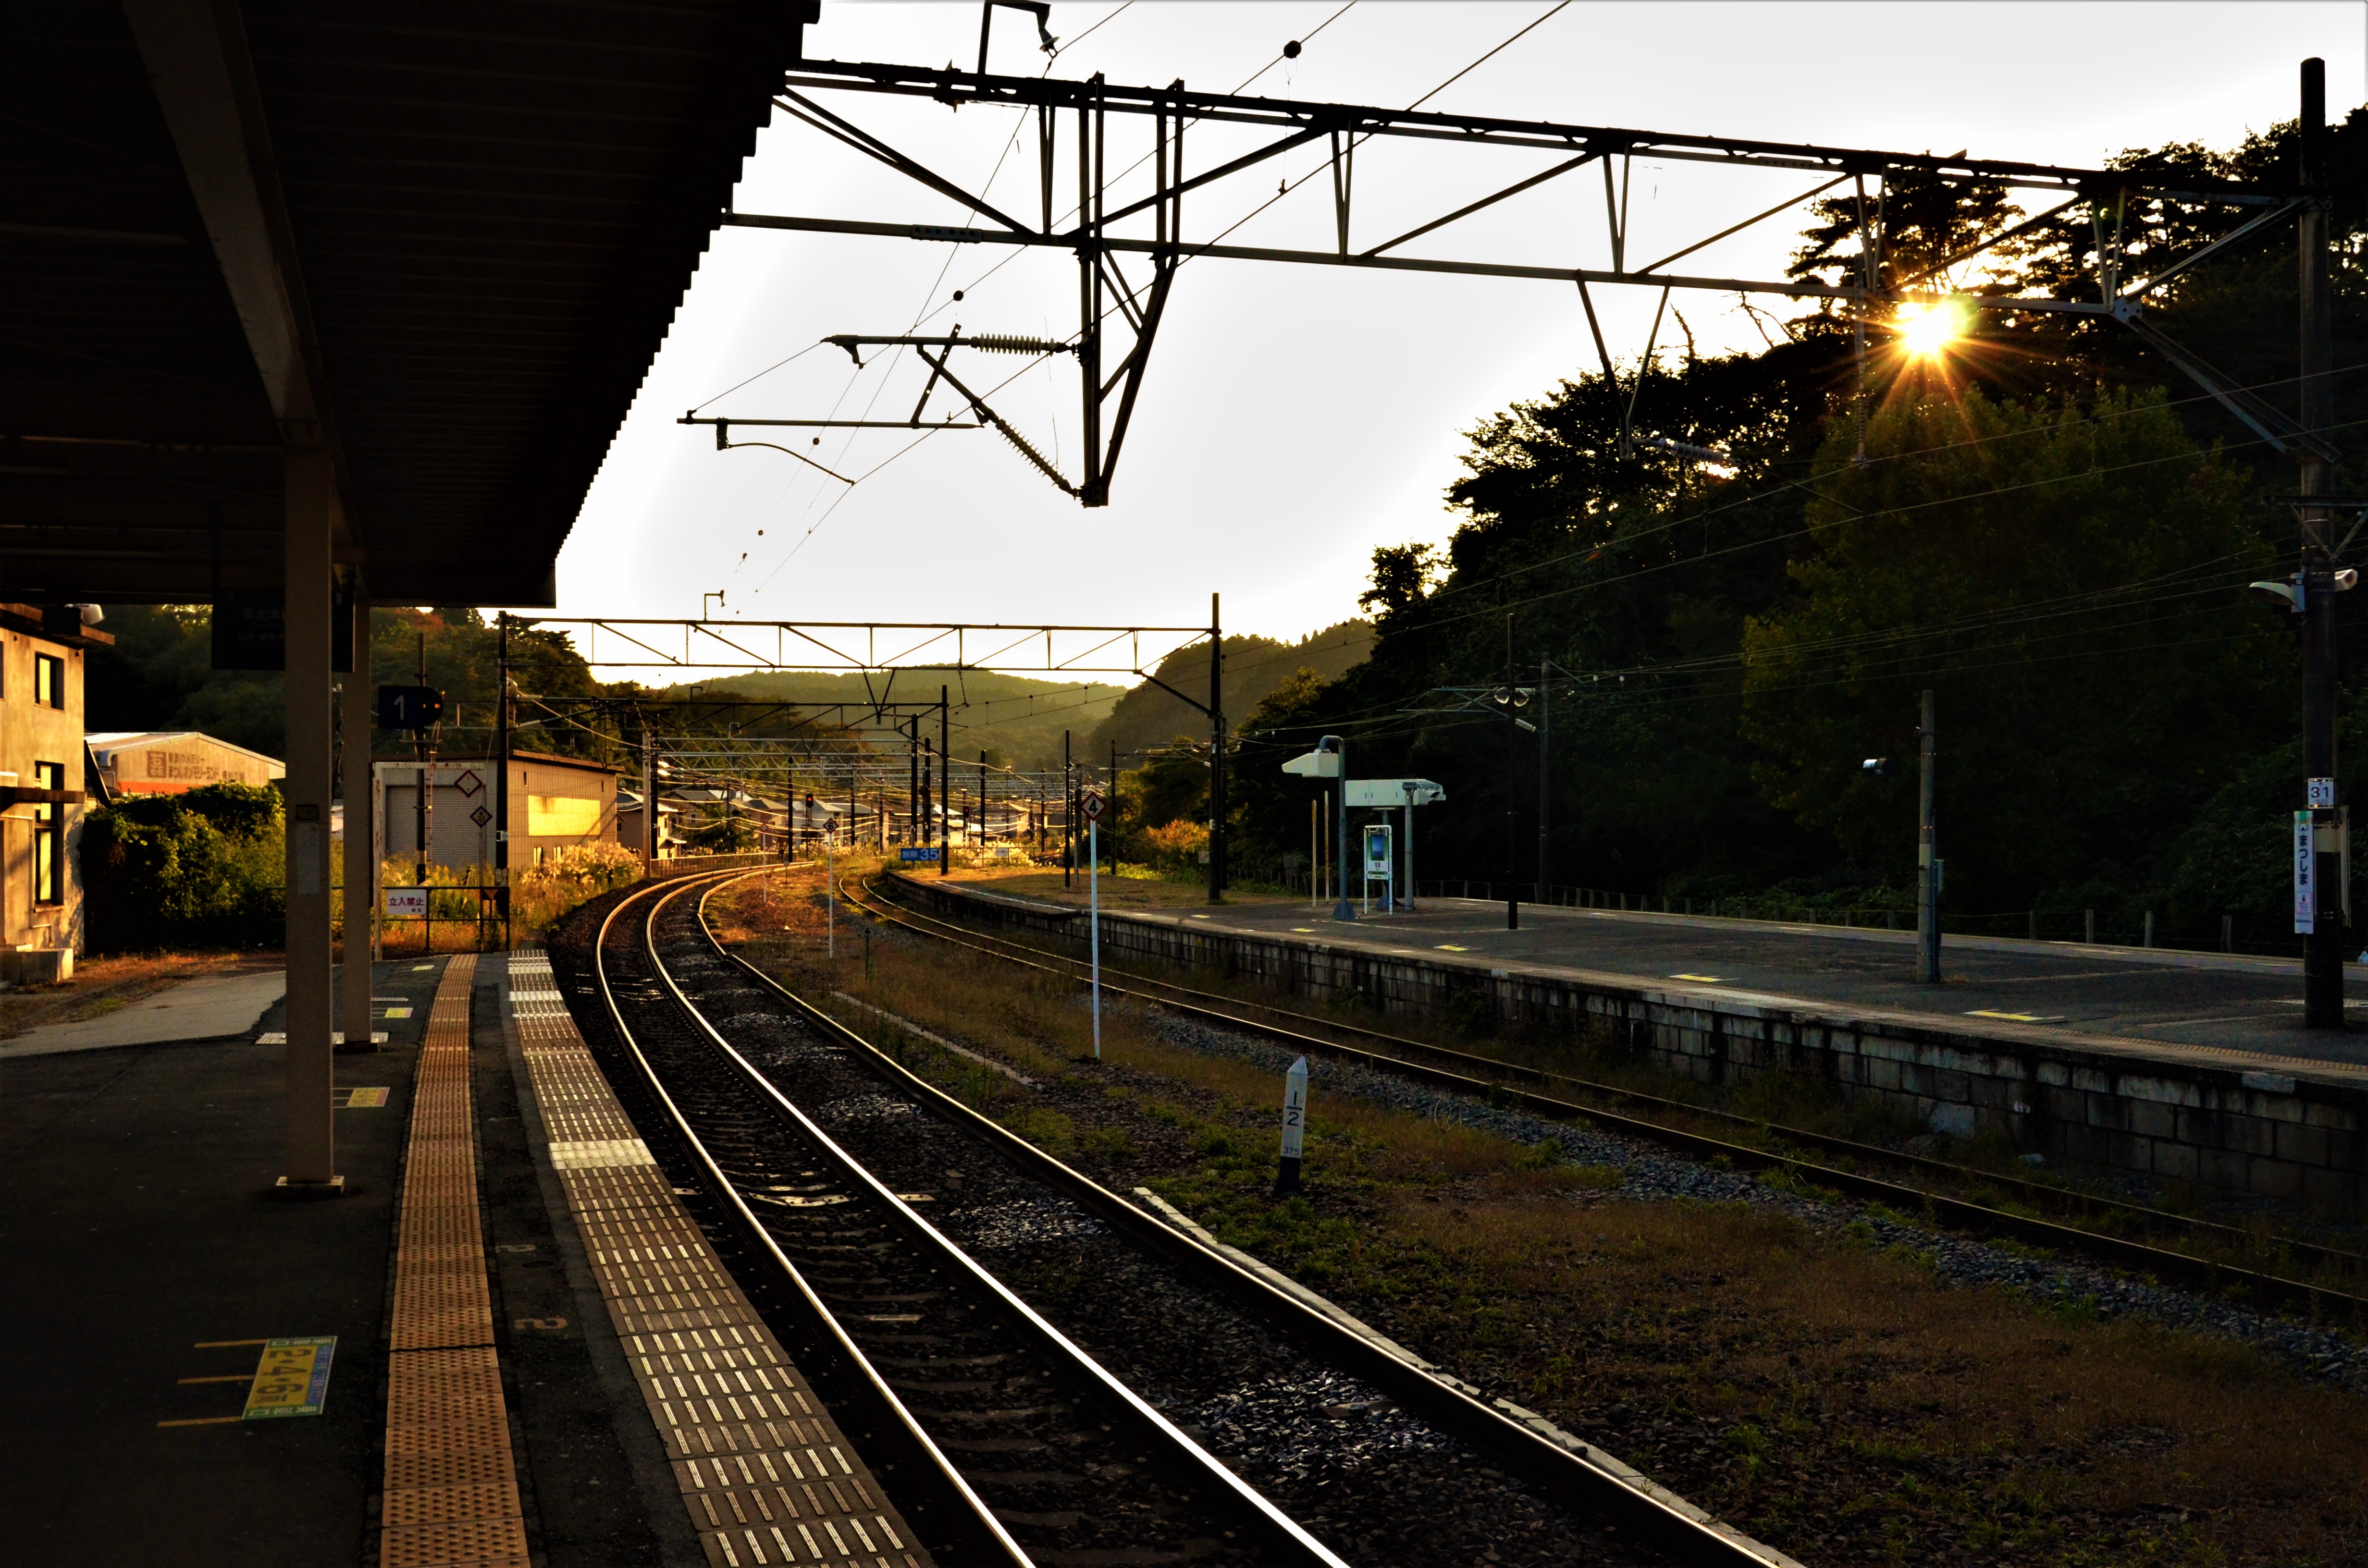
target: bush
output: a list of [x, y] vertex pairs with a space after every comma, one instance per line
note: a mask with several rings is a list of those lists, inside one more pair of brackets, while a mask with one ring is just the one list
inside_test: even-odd
[[176, 795], [129, 796], [85, 816], [80, 843], [91, 946], [97, 950], [138, 950], [169, 947], [273, 947], [284, 940], [284, 842], [279, 795], [271, 790], [227, 782]]

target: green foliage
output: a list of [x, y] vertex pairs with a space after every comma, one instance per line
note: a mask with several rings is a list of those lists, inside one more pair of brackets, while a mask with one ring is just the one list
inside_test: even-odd
[[1207, 820], [1209, 768], [1205, 744], [1197, 749], [1190, 737], [1178, 734], [1169, 745], [1153, 753], [1136, 776], [1137, 815], [1134, 824], [1146, 829], [1164, 826], [1181, 818]]
[[[1449, 804], [1417, 812], [1418, 876], [1500, 883], [1536, 877], [1537, 743], [1508, 727], [1490, 694], [1552, 666], [1551, 733], [1549, 881], [1788, 917], [1900, 915], [1913, 871], [1916, 695], [1929, 686], [1940, 699], [1945, 918], [1955, 927], [2021, 934], [2027, 909], [2060, 936], [2093, 907], [2109, 939], [2133, 939], [2149, 910], [2160, 941], [2216, 946], [2222, 915], [2235, 915], [2239, 947], [2283, 937], [2285, 812], [2295, 804], [2297, 684], [2290, 623], [2244, 583], [2283, 574], [2295, 544], [2288, 468], [2119, 323], [2052, 312], [1985, 311], [1941, 360], [1910, 358], [1878, 330], [1863, 368], [1869, 419], [1861, 464], [1851, 334], [1822, 308], [1786, 324], [1763, 352], [1700, 358], [1679, 313], [1683, 349], [1608, 378], [1590, 369], [1477, 423], [1447, 504], [1463, 517], [1447, 545], [1383, 545], [1363, 599], [1376, 639], [1366, 664], [1270, 701], [1244, 726], [1233, 787], [1237, 865], [1304, 855], [1316, 782], [1281, 776], [1278, 766], [1327, 732], [1346, 736], [1354, 777], [1425, 776], [1446, 785]], [[1936, 277], [1948, 288], [2091, 298], [2100, 259], [2146, 277], [2230, 229], [2227, 210], [2169, 197], [2134, 201], [2098, 230], [2081, 210]], [[2296, 293], [2290, 245], [2269, 241], [2185, 267], [2147, 296], [2150, 314], [2234, 380], [2289, 399]], [[1885, 282], [1896, 286], [2030, 216], [2002, 187], [1899, 178], [1873, 214]], [[2368, 109], [2329, 134], [2336, 364], [2368, 356]], [[2122, 154], [2116, 166], [2187, 177], [2293, 183], [2294, 127], [2284, 124], [2223, 153], [2187, 143]], [[1860, 212], [1846, 196], [1816, 207], [1794, 271], [1832, 279], [1857, 269]], [[2368, 679], [2368, 595], [2339, 600], [2348, 686]], [[1634, 430], [1725, 453], [1715, 468], [1622, 437], [1631, 402]], [[2338, 427], [2368, 419], [2368, 380], [2337, 380]], [[1904, 765], [1887, 780], [1861, 773], [1861, 759], [1888, 754]]]
[[[195, 730], [275, 756], [285, 756], [284, 688], [278, 673], [218, 672], [211, 667], [211, 609], [205, 605], [108, 607], [104, 626], [117, 642], [92, 650], [87, 664], [86, 723], [92, 731]], [[378, 609], [371, 613], [371, 684], [410, 684], [425, 659], [426, 683], [446, 693], [445, 750], [490, 751], [499, 665], [499, 632], [474, 608], [450, 608], [429, 610]], [[508, 643], [518, 689], [539, 696], [581, 696], [598, 689], [588, 668], [564, 632], [513, 628]], [[514, 738], [518, 748], [588, 756], [599, 746], [596, 738], [572, 727], [524, 730]], [[382, 733], [373, 736], [375, 754], [389, 757], [411, 756], [408, 734]]]
[[748, 850], [754, 845], [754, 833], [748, 818], [741, 814], [719, 811], [712, 811], [695, 824], [681, 831], [681, 842], [689, 853], [703, 855], [740, 853]]
[[[1365, 660], [1372, 641], [1370, 623], [1354, 619], [1322, 629], [1293, 643], [1257, 635], [1230, 635], [1224, 638], [1223, 706], [1233, 724], [1301, 669], [1314, 669], [1320, 679], [1335, 679]], [[1105, 756], [1114, 740], [1123, 756], [1142, 756], [1180, 733], [1206, 741], [1210, 722], [1203, 712], [1157, 685], [1145, 683], [1129, 689], [1095, 730], [1081, 756], [1087, 761]], [[1205, 642], [1170, 653], [1153, 672], [1158, 680], [1205, 702], [1209, 685], [1209, 651]]]
[[226, 783], [178, 795], [133, 795], [87, 813], [80, 842], [91, 945], [99, 951], [149, 950], [162, 948], [269, 947], [279, 943], [284, 927], [284, 850], [278, 792]]
[[1816, 548], [1791, 568], [1799, 598], [1751, 621], [1745, 636], [1745, 735], [1764, 749], [1756, 773], [1770, 800], [1868, 866], [1913, 840], [1917, 781], [1912, 765], [1885, 779], [1861, 771], [1861, 757], [1885, 752], [1912, 758], [1918, 688], [1934, 688], [1948, 761], [1943, 779], [1949, 826], [1950, 892], [1963, 908], [2015, 907], [2038, 889], [2135, 863], [2159, 842], [2159, 824], [2189, 820], [2227, 779], [2232, 758], [2275, 744], [2263, 723], [2294, 683], [2292, 656], [2265, 633], [2264, 616], [2229, 585], [2271, 572], [2271, 544], [2243, 506], [2240, 479], [2192, 442], [2161, 398], [2112, 393], [2083, 405], [2000, 403], [1967, 389], [1898, 399], [1870, 425], [1865, 465], [1853, 462], [1850, 429], [1838, 426], [1824, 450], [1806, 517]]

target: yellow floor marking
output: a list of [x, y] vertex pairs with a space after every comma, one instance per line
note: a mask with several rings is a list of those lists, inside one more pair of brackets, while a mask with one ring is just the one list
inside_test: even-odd
[[1669, 977], [1686, 981], [1714, 983], [1723, 983], [1723, 977], [1706, 974], [1679, 972]]
[[387, 1007], [380, 1016], [387, 1019], [406, 1019], [413, 1017], [414, 1010], [411, 1006]]
[[245, 1420], [243, 1416], [234, 1415], [203, 1418], [193, 1418], [159, 1421], [156, 1425], [160, 1427], [173, 1427], [223, 1424], [234, 1424]]
[[356, 1087], [346, 1092], [346, 1097], [340, 1102], [339, 1108], [381, 1108], [387, 1105], [390, 1093], [389, 1087]]
[[222, 1348], [262, 1346], [271, 1342], [269, 1340], [257, 1338], [209, 1342], [197, 1342], [193, 1348]]
[[1466, 947], [1448, 944], [1437, 945], [1436, 950], [1440, 950], [1455, 952], [1463, 952], [1471, 950]]
[[182, 1385], [223, 1382], [248, 1382], [252, 1375], [241, 1373], [182, 1378], [176, 1381]]
[[1303, 927], [1292, 927], [1291, 930], [1295, 933], [1307, 934], [1313, 934], [1315, 928]]
[[470, 997], [476, 955], [461, 954], [446, 961], [427, 1016], [418, 1063], [411, 1085], [393, 1284], [388, 1312], [386, 1395], [379, 1561], [405, 1568], [487, 1563], [525, 1564], [529, 1554], [512, 1458], [511, 1431], [496, 1352], [479, 1201], [479, 1165], [471, 1084]]
[[2009, 1021], [2037, 1022], [2060, 1021], [2063, 1016], [2044, 1016], [2021, 1012], [2012, 1012], [1989, 1009], [1975, 1009], [1967, 1012], [1964, 1016], [1987, 1017]]
[[280, 1338], [269, 1341], [263, 1349], [248, 1396], [245, 1420], [317, 1415], [322, 1413], [336, 1343], [336, 1335]]

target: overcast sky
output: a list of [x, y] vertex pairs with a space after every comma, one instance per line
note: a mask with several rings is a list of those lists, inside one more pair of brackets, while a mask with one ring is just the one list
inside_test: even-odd
[[[720, 231], [559, 560], [561, 608], [570, 613], [690, 617], [719, 588], [731, 618], [1198, 624], [1222, 591], [1228, 629], [1292, 637], [1353, 614], [1375, 545], [1445, 538], [1455, 523], [1441, 503], [1474, 423], [1596, 362], [1577, 294], [1569, 285], [1199, 259], [1180, 269], [1107, 509], [1084, 511], [990, 431], [779, 437], [858, 484], [851, 488], [772, 449], [715, 451], [712, 429], [674, 424], [686, 409], [737, 417], [907, 417], [928, 373], [905, 354], [859, 374], [825, 334], [936, 331], [1064, 337], [1076, 332], [1076, 263], [1066, 254], [734, 228]], [[2367, 96], [2368, 9], [2361, 4], [1570, 4], [1424, 106], [1450, 111], [2089, 165], [2121, 149], [2191, 139], [2223, 147], [2295, 111], [2297, 61], [2325, 57], [2332, 117]], [[1407, 106], [1553, 8], [1549, 4], [1277, 3], [1059, 4], [1057, 75], [1234, 91], [1312, 99]], [[735, 198], [739, 211], [959, 225], [963, 209], [776, 113]], [[1014, 143], [1015, 113], [832, 93], [825, 104], [1024, 220], [1038, 210], [1033, 131]], [[1370, 245], [1550, 165], [1552, 154], [1381, 141], [1359, 153], [1352, 245]], [[1554, 266], [1607, 266], [1600, 176], [1588, 168], [1408, 246], [1409, 253]], [[1630, 264], [1649, 260], [1807, 188], [1809, 175], [1637, 165]], [[806, 41], [813, 57], [931, 64], [975, 60], [977, 5], [827, 4]], [[1030, 368], [989, 401], [1074, 480], [1080, 410], [1073, 359]], [[1323, 162], [1307, 148], [1187, 200], [1187, 238], [1206, 239]], [[1231, 243], [1326, 250], [1335, 243], [1328, 174], [1313, 179], [1231, 235]], [[1779, 218], [1683, 264], [1717, 276], [1779, 277], [1800, 225]], [[1732, 294], [1675, 297], [1704, 352], [1761, 341]], [[1600, 288], [1596, 295], [1615, 358], [1641, 355], [1656, 291]], [[1043, 71], [1025, 14], [998, 10], [993, 70]], [[1192, 171], [1256, 144], [1254, 134], [1201, 126], [1187, 137]], [[1108, 166], [1119, 171], [1148, 148], [1149, 121], [1112, 116]], [[967, 353], [952, 368], [980, 392], [1024, 369], [1023, 359]], [[1056, 190], [1075, 199], [1074, 152], [1064, 125]]]

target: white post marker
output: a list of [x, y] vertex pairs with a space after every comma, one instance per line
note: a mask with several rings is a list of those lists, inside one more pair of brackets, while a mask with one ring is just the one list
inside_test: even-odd
[[1309, 1074], [1304, 1055], [1297, 1059], [1286, 1074], [1281, 1129], [1281, 1162], [1275, 1190], [1281, 1194], [1299, 1191]]
[[1092, 989], [1092, 1024], [1094, 1058], [1100, 1059], [1100, 1020], [1099, 950], [1098, 846], [1098, 822], [1103, 809], [1103, 801], [1098, 790], [1088, 789], [1082, 799], [1081, 812], [1088, 823], [1089, 868], [1089, 918]]

